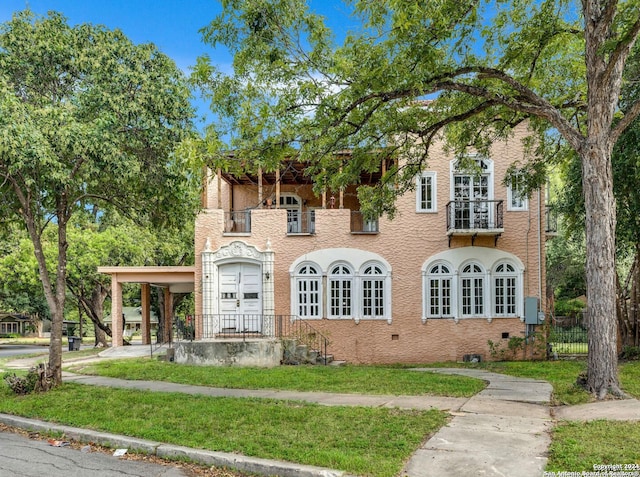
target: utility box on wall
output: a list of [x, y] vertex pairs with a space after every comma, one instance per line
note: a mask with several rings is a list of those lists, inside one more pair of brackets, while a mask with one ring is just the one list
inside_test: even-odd
[[537, 325], [542, 324], [545, 318], [544, 312], [538, 311], [538, 297], [526, 297], [524, 302], [525, 320], [525, 324], [530, 325]]

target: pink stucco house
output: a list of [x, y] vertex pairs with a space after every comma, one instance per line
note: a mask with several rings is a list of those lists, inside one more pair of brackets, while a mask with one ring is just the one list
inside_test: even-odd
[[[417, 177], [415, 190], [402, 196], [397, 204], [398, 212], [396, 219], [365, 220], [361, 215], [355, 186], [315, 196], [302, 164], [287, 161], [277, 173], [259, 172], [252, 176], [210, 171], [203, 199], [203, 210], [196, 221], [194, 279], [196, 340], [214, 340], [240, 333], [254, 337], [282, 335], [281, 327], [303, 322], [314, 336], [326, 338], [327, 352], [336, 359], [356, 363], [412, 363], [459, 360], [474, 354], [490, 360], [488, 341], [505, 345], [510, 338], [530, 335], [543, 317], [545, 223], [543, 194], [535, 191], [529, 198], [520, 193], [516, 184], [504, 185], [505, 172], [511, 164], [525, 160], [522, 140], [527, 130], [521, 126], [510, 140], [493, 144], [489, 157], [474, 156], [481, 174], [459, 170], [457, 161], [436, 148], [426, 169]], [[379, 172], [363, 175], [360, 182], [379, 181]]]

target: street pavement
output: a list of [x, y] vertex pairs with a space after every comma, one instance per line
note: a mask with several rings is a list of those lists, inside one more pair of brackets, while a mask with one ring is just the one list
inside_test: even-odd
[[[413, 371], [463, 375], [483, 380], [488, 383], [484, 390], [471, 398], [447, 398], [424, 396], [382, 396], [266, 390], [244, 390], [183, 385], [152, 381], [134, 381], [63, 373], [63, 380], [88, 385], [118, 387], [148, 390], [156, 392], [179, 392], [198, 395], [300, 400], [330, 406], [359, 406], [392, 407], [408, 409], [441, 409], [449, 412], [453, 418], [417, 450], [410, 458], [402, 472], [403, 477], [515, 476], [524, 477], [542, 476], [546, 464], [551, 430], [556, 420], [618, 419], [627, 420], [640, 420], [640, 402], [634, 399], [621, 401], [607, 401], [579, 406], [550, 408], [552, 386], [545, 381], [507, 376], [476, 369], [452, 368], [421, 368]], [[341, 470], [327, 469], [211, 451], [198, 450], [54, 425], [0, 414], [0, 421], [8, 425], [42, 431], [48, 429], [63, 433], [70, 438], [137, 449], [163, 457], [180, 457], [207, 464], [265, 475], [316, 477], [346, 476]], [[101, 359], [148, 354], [148, 348], [138, 350], [126, 347], [121, 351], [117, 348], [104, 351]], [[10, 367], [29, 367], [27, 361], [9, 363]]]
[[15, 433], [7, 432], [0, 432], [0, 475], [16, 477], [120, 477], [124, 476], [133, 477], [187, 477], [186, 473], [174, 466], [165, 466], [151, 463], [121, 459], [99, 452], [84, 452], [67, 447], [56, 447], [51, 445], [45, 440], [32, 439]]

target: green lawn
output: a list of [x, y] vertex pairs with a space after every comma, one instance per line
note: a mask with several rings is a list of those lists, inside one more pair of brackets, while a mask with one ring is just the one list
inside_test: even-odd
[[259, 399], [220, 398], [94, 387], [75, 384], [65, 384], [47, 393], [15, 397], [3, 383], [0, 389], [0, 412], [14, 414], [76, 426], [197, 448], [230, 452], [338, 469], [359, 475], [390, 477], [398, 474], [407, 459], [430, 434], [438, 430], [447, 421], [446, 413], [439, 411], [406, 411], [397, 409], [354, 407], [330, 407], [298, 402]]
[[486, 385], [480, 380], [465, 377], [412, 371], [398, 367], [366, 366], [283, 366], [267, 369], [261, 368], [213, 367], [194, 366], [172, 363], [145, 358], [141, 359], [111, 360], [66, 367], [71, 371], [125, 379], [142, 380], [156, 380], [187, 384], [195, 384], [214, 387], [253, 389], [279, 389], [305, 391], [320, 391], [345, 393], [407, 395], [425, 395], [469, 397], [482, 390]]
[[[111, 389], [66, 384], [50, 393], [40, 396], [17, 397], [10, 395], [4, 385], [0, 397], [0, 412], [6, 412], [161, 441], [340, 469], [359, 475], [392, 476], [397, 474], [405, 461], [425, 439], [445, 423], [445, 413], [345, 407], [325, 407], [297, 402], [248, 399], [212, 398]], [[270, 369], [197, 367], [146, 359], [131, 359], [84, 365], [82, 372], [131, 379], [145, 379], [223, 387], [288, 389], [377, 394], [469, 396], [481, 390], [485, 384], [473, 379], [412, 371], [405, 366], [351, 366], [339, 367], [305, 366], [282, 367]], [[596, 421], [592, 423], [560, 423], [554, 430], [547, 471], [593, 471], [593, 464], [640, 463], [640, 427], [637, 423]], [[587, 368], [584, 360], [482, 363], [475, 365], [448, 363], [426, 366], [467, 366], [518, 376], [547, 380], [554, 386], [554, 404], [572, 405], [588, 402], [593, 398], [575, 384], [577, 376]], [[629, 394], [640, 398], [640, 362], [621, 363], [619, 370], [622, 387]]]
[[549, 458], [546, 470], [557, 472], [598, 472], [594, 465], [625, 465], [629, 467], [616, 470], [612, 473], [601, 471], [599, 475], [638, 475], [640, 460], [640, 425], [636, 422], [621, 422], [600, 420], [587, 423], [581, 422], [568, 422], [560, 423], [554, 430], [552, 434], [552, 444], [549, 451]]

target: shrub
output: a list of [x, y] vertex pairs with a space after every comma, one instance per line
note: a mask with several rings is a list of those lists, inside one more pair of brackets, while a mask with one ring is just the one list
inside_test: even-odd
[[13, 392], [20, 395], [29, 394], [33, 392], [48, 391], [52, 386], [53, 382], [48, 365], [41, 364], [38, 365], [38, 366], [31, 368], [25, 376], [18, 376], [14, 373], [6, 373], [4, 376], [4, 380]]
[[575, 299], [560, 299], [556, 300], [554, 310], [555, 316], [575, 316], [583, 312], [585, 307], [584, 303], [579, 300]]

